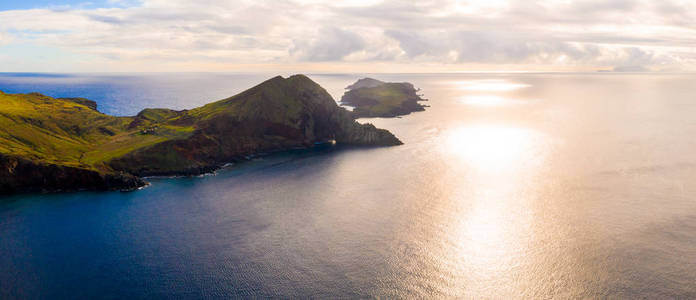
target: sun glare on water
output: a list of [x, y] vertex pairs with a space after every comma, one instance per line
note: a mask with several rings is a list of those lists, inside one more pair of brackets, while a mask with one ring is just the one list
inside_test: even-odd
[[500, 92], [511, 91], [529, 87], [531, 86], [527, 84], [511, 82], [507, 80], [493, 79], [487, 79], [483, 80], [479, 80], [463, 81], [456, 82], [456, 85], [459, 89], [469, 91], [477, 91]]
[[455, 89], [464, 91], [465, 95], [460, 98], [460, 102], [467, 105], [486, 107], [493, 107], [504, 106], [514, 104], [523, 104], [527, 102], [518, 99], [519, 95], [515, 95], [513, 92], [525, 88], [532, 87], [529, 84], [514, 82], [506, 80], [494, 79], [484, 79], [482, 80], [476, 80], [449, 82]]
[[443, 147], [448, 158], [454, 175], [461, 179], [462, 196], [452, 196], [453, 205], [465, 207], [459, 211], [452, 212], [452, 220], [456, 220], [450, 235], [451, 242], [455, 247], [450, 254], [462, 263], [458, 268], [463, 278], [475, 271], [478, 278], [477, 284], [470, 284], [465, 292], [474, 295], [484, 295], [490, 286], [508, 286], [513, 294], [515, 259], [526, 251], [525, 242], [529, 234], [532, 221], [529, 208], [544, 160], [548, 153], [550, 139], [544, 134], [533, 129], [512, 125], [514, 124], [464, 124], [443, 134]]
[[461, 102], [468, 105], [486, 107], [494, 107], [510, 105], [519, 104], [524, 104], [525, 102], [520, 100], [512, 99], [505, 97], [494, 95], [473, 95], [462, 98]]
[[538, 159], [534, 152], [539, 151], [541, 134], [529, 129], [488, 125], [476, 125], [452, 130], [447, 136], [446, 146], [449, 153], [470, 167], [474, 167], [478, 171], [487, 173], [513, 170]]

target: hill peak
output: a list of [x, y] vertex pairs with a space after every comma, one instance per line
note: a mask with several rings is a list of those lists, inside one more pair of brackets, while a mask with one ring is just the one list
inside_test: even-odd
[[385, 82], [376, 79], [370, 78], [362, 78], [357, 81], [353, 84], [346, 87], [346, 89], [351, 90], [355, 89], [364, 88], [376, 87], [385, 84]]

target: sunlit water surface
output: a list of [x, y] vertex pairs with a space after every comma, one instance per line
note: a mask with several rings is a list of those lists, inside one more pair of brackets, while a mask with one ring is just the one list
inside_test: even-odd
[[[13, 196], [0, 202], [0, 298], [202, 298], [257, 297], [345, 298], [349, 297], [514, 299], [519, 298], [696, 298], [696, 96], [695, 75], [581, 74], [432, 74], [428, 75], [373, 75], [385, 80], [408, 81], [421, 88], [431, 108], [402, 118], [361, 120], [393, 131], [406, 145], [388, 148], [319, 150], [281, 154], [225, 169], [214, 176], [152, 180], [152, 185], [141, 191]], [[15, 92], [39, 91], [54, 96], [86, 96], [97, 100], [106, 113], [128, 115], [151, 106], [189, 108], [236, 93], [269, 76], [263, 75], [191, 74], [157, 75], [29, 75], [7, 74], [0, 76], [0, 90]], [[311, 75], [337, 99], [359, 75]]]

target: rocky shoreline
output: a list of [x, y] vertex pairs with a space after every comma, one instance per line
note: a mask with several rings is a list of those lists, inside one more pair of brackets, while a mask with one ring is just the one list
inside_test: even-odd
[[19, 157], [8, 155], [0, 154], [0, 194], [12, 194], [22, 192], [70, 192], [86, 190], [113, 190], [130, 191], [146, 186], [147, 182], [141, 178], [123, 172], [101, 173], [94, 170], [32, 161]]
[[[143, 176], [194, 176], [213, 172], [228, 163], [242, 161], [246, 157], [301, 148], [310, 148], [329, 140], [339, 145], [356, 146], [395, 146], [403, 143], [387, 130], [377, 128], [371, 124], [360, 124], [355, 121], [352, 113], [339, 106], [323, 88], [304, 75], [295, 75], [287, 78], [274, 77], [237, 95], [191, 110], [145, 109], [135, 117], [115, 117], [98, 113], [95, 102], [81, 98], [69, 98], [57, 99], [38, 94], [0, 94], [0, 101], [12, 101], [13, 105], [25, 105], [29, 113], [0, 110], [0, 123], [6, 118], [21, 126], [10, 133], [0, 131], [0, 142], [6, 140], [11, 149], [23, 149], [20, 154], [0, 148], [0, 194], [89, 190], [132, 190], [148, 185]], [[40, 148], [35, 144], [47, 142], [39, 136], [49, 131], [51, 137], [60, 136], [60, 141], [69, 140], [70, 144], [48, 144]], [[48, 117], [42, 114], [50, 106], [59, 107], [59, 112]], [[40, 151], [47, 148], [56, 150]]]
[[419, 102], [428, 100], [418, 95], [418, 91], [411, 83], [401, 82], [403, 83], [384, 82], [370, 78], [364, 78], [359, 80], [355, 83], [346, 87], [347, 90], [341, 99], [341, 104], [354, 107], [353, 112], [354, 118], [361, 118], [378, 117], [389, 118], [407, 115], [413, 112], [424, 111], [427, 106]]

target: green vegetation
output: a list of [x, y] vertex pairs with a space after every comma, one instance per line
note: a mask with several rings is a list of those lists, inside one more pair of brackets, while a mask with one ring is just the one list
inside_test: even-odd
[[[192, 110], [146, 109], [132, 117], [116, 117], [100, 113], [94, 101], [81, 98], [53, 98], [39, 94], [7, 94], [0, 92], [0, 193], [35, 188], [48, 180], [42, 173], [50, 172], [54, 177], [50, 189], [62, 189], [130, 187], [139, 184], [135, 176], [159, 175], [198, 174], [213, 170], [223, 163], [234, 161], [251, 154], [266, 153], [300, 147], [312, 147], [314, 143], [333, 140], [340, 144], [365, 145], [397, 145], [402, 143], [388, 131], [355, 122], [349, 112], [339, 107], [325, 90], [305, 76], [297, 75], [287, 78], [275, 77], [237, 95]], [[66, 179], [77, 176], [84, 180]], [[63, 186], [61, 182], [69, 182], [71, 186]]]
[[417, 90], [409, 83], [387, 83], [371, 78], [364, 78], [359, 80], [355, 83], [347, 87], [348, 91], [344, 95], [341, 100], [342, 103], [354, 107], [353, 113], [355, 118], [366, 117], [393, 117], [401, 115], [405, 115], [415, 111], [423, 111], [425, 106], [418, 103], [420, 101], [425, 101], [417, 94]]
[[105, 115], [97, 111], [95, 107], [86, 106], [86, 101], [75, 102], [70, 99], [56, 99], [36, 93], [26, 94], [10, 94], [0, 93], [0, 153], [10, 155], [20, 156], [31, 160], [95, 170], [104, 170], [104, 162], [140, 148], [171, 139], [183, 138], [191, 134], [193, 127], [167, 126], [152, 134], [142, 134], [143, 129], [157, 121], [145, 122], [140, 126], [130, 126], [139, 117], [117, 117]]

